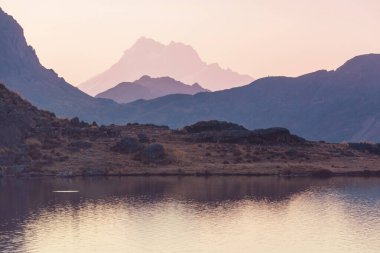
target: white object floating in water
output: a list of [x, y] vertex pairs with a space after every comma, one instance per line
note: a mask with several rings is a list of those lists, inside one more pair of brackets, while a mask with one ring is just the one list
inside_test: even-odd
[[53, 193], [77, 193], [80, 191], [74, 190], [68, 190], [64, 191], [53, 191]]

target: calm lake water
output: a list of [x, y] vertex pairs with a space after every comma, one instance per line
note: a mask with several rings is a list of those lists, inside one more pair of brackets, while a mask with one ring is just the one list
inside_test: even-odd
[[120, 178], [31, 179], [0, 179], [0, 252], [37, 252], [42, 253], [65, 252], [90, 252], [134, 252], [205, 252], [209, 253], [238, 252], [340, 252], [344, 253], [353, 252], [380, 252], [380, 178], [335, 178], [326, 180], [310, 179], [281, 179], [273, 177], [182, 177], [138, 177]]

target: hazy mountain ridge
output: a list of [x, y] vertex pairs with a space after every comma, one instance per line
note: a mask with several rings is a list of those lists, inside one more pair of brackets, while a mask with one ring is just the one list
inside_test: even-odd
[[318, 140], [322, 139], [332, 141], [373, 141], [380, 142], [380, 55], [371, 54], [356, 57], [350, 60], [335, 71], [318, 71], [295, 78], [281, 77], [272, 77], [260, 79], [246, 86], [210, 93], [201, 93], [193, 96], [185, 95], [172, 95], [148, 101], [140, 101], [130, 104], [138, 114], [135, 114], [131, 121], [167, 124], [173, 127], [178, 127], [201, 120], [214, 119], [237, 122], [251, 129], [277, 126], [286, 127], [301, 136], [311, 139]]
[[181, 43], [172, 42], [168, 45], [164, 45], [151, 39], [142, 37], [129, 49], [127, 49], [121, 59], [109, 69], [78, 86], [82, 90], [91, 95], [95, 95], [123, 82], [131, 82], [139, 78], [144, 75], [148, 75], [152, 77], [157, 77], [168, 76], [184, 83], [198, 83], [204, 87], [212, 90], [244, 85], [254, 80], [249, 75], [242, 75], [227, 69], [223, 69], [217, 64], [208, 64], [203, 61], [192, 47]]
[[209, 90], [203, 88], [198, 84], [188, 85], [169, 77], [152, 78], [146, 75], [133, 82], [127, 82], [121, 83], [110, 89], [95, 96], [98, 98], [104, 98], [111, 99], [119, 103], [126, 103], [134, 101], [139, 99], [143, 99], [147, 100], [156, 98], [164, 96], [171, 94], [186, 94], [193, 95], [197, 93], [204, 92], [208, 92]]

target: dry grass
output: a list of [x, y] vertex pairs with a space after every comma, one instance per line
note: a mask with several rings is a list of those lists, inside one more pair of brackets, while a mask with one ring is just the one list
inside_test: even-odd
[[[147, 173], [152, 174], [180, 174], [184, 173], [201, 174], [258, 174], [263, 173], [274, 174], [301, 173], [325, 169], [335, 172], [366, 170], [380, 170], [380, 156], [361, 152], [350, 149], [348, 145], [343, 144], [312, 143], [308, 145], [296, 146], [288, 146], [284, 145], [274, 146], [252, 145], [244, 143], [240, 144], [216, 143], [193, 143], [183, 140], [183, 135], [173, 134], [171, 130], [158, 128], [151, 126], [138, 126], [134, 125], [122, 127], [121, 136], [136, 136], [140, 133], [145, 133], [151, 140], [155, 138], [155, 142], [160, 143], [165, 147], [166, 154], [171, 161], [171, 164], [144, 164], [136, 160], [134, 154], [122, 154], [113, 152], [109, 149], [122, 137], [112, 138], [99, 138], [95, 140], [84, 138], [79, 140], [89, 141], [93, 144], [91, 148], [74, 152], [69, 150], [68, 145], [71, 140], [64, 141], [60, 147], [54, 148], [53, 156], [58, 154], [52, 163], [41, 168], [46, 173], [56, 174], [61, 171], [71, 171], [75, 174], [80, 174], [84, 171], [100, 169], [114, 175], [123, 174]], [[30, 138], [26, 141], [30, 145], [42, 145], [37, 139]], [[59, 157], [67, 157], [67, 160], [59, 161]], [[50, 149], [43, 153], [50, 154]]]

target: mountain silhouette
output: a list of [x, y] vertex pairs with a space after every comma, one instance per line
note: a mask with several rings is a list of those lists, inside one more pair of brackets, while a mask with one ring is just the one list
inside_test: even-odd
[[138, 114], [130, 115], [129, 121], [148, 123], [166, 124], [172, 127], [180, 127], [196, 121], [214, 119], [237, 122], [250, 129], [271, 127], [275, 126], [286, 127], [296, 134], [312, 140], [324, 140], [337, 142], [346, 141], [371, 141], [380, 142], [380, 54], [370, 54], [355, 57], [347, 62], [335, 71], [319, 71], [294, 78], [284, 77], [272, 77], [260, 79], [246, 86], [209, 93], [202, 93], [194, 95], [171, 95], [148, 101], [137, 101], [130, 104]]
[[253, 80], [250, 76], [239, 74], [228, 69], [223, 69], [217, 64], [208, 64], [203, 61], [192, 47], [181, 43], [172, 42], [168, 45], [164, 45], [151, 39], [142, 37], [129, 49], [127, 49], [121, 59], [109, 69], [78, 86], [82, 90], [91, 95], [95, 95], [113, 87], [118, 84], [124, 82], [131, 82], [139, 78], [144, 75], [148, 75], [152, 77], [157, 77], [168, 76], [187, 84], [197, 83], [206, 88], [212, 90], [218, 90], [235, 86], [239, 86], [248, 84]]
[[13, 17], [7, 14], [0, 8], [0, 83], [4, 83], [9, 89], [16, 92], [39, 108], [51, 111], [62, 117], [72, 117], [77, 116], [84, 120], [90, 121], [95, 120], [102, 122], [108, 122], [108, 111], [116, 109], [119, 105], [109, 100], [99, 99], [95, 99], [69, 84], [52, 70], [42, 66], [33, 48], [27, 44], [22, 28]]
[[139, 99], [143, 99], [147, 100], [156, 98], [171, 94], [188, 94], [193, 95], [197, 93], [204, 92], [209, 92], [198, 84], [188, 85], [168, 77], [152, 78], [146, 75], [133, 82], [127, 82], [121, 83], [114, 87], [108, 90], [97, 95], [96, 97], [100, 98], [104, 98], [111, 99], [119, 103], [126, 103], [134, 101]]
[[[123, 124], [131, 122], [159, 124], [177, 128], [203, 120], [220, 120], [238, 123], [249, 129], [276, 127], [286, 127], [293, 133], [308, 139], [338, 142], [345, 141], [365, 141], [380, 142], [380, 54], [361, 55], [353, 58], [334, 71], [323, 70], [293, 78], [287, 77], [273, 77], [263, 78], [241, 87], [215, 92], [204, 92], [193, 95], [178, 94], [165, 96], [150, 100], [140, 100], [125, 104], [119, 104], [107, 99], [93, 98], [67, 83], [52, 70], [48, 70], [41, 65], [33, 48], [27, 45], [22, 29], [12, 17], [0, 10], [0, 82], [39, 108], [51, 111], [61, 117], [78, 117], [83, 120], [90, 122], [94, 120], [102, 124]], [[160, 44], [152, 43], [159, 48]]]

